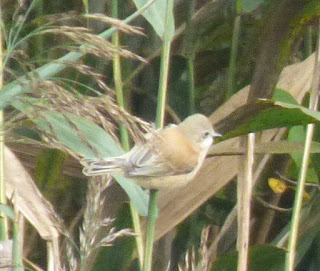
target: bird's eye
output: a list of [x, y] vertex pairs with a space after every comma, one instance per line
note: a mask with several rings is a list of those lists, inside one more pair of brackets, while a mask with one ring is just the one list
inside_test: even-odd
[[203, 136], [205, 138], [209, 137], [210, 135], [210, 133], [209, 132], [205, 132]]

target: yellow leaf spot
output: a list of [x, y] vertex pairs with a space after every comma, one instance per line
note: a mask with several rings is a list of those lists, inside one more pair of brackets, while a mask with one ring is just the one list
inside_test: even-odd
[[288, 189], [288, 187], [285, 183], [284, 181], [277, 179], [273, 178], [269, 178], [268, 180], [268, 184], [271, 189], [276, 193], [282, 194], [283, 193]]

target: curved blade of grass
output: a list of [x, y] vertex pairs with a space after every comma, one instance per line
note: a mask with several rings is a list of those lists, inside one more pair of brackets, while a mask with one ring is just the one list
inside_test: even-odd
[[[149, 23], [150, 23], [157, 34], [161, 39], [164, 39], [164, 35], [166, 30], [168, 34], [171, 40], [172, 36], [173, 38], [175, 26], [174, 25], [174, 21], [173, 10], [169, 10], [169, 18], [171, 22], [167, 27], [165, 23], [166, 17], [167, 1], [161, 0], [156, 0], [149, 8], [145, 10], [142, 14]], [[139, 9], [145, 5], [148, 1], [146, 0], [134, 0], [135, 5]]]
[[13, 198], [15, 206], [19, 212], [23, 214], [26, 219], [34, 226], [42, 238], [46, 240], [52, 240], [60, 235], [61, 224], [59, 219], [55, 219], [57, 216], [52, 206], [42, 195], [35, 184], [33, 180], [21, 162], [9, 148], [5, 148], [6, 174], [6, 193], [8, 198]]
[[[79, 116], [69, 113], [64, 115], [57, 112], [50, 112], [41, 112], [42, 118], [34, 121], [42, 128], [50, 132], [51, 128], [60, 142], [67, 147], [83, 156], [90, 158], [96, 158], [96, 154], [103, 158], [121, 155], [125, 153], [102, 128], [95, 124]], [[84, 137], [83, 141], [79, 136], [79, 134]]]
[[[149, 196], [145, 191], [141, 189], [141, 187], [136, 184], [132, 181], [120, 176], [114, 176], [114, 177], [119, 184], [125, 191], [141, 216], [147, 216], [148, 214], [148, 208]], [[158, 212], [156, 209], [156, 214], [157, 216]]]
[[[257, 132], [265, 130], [274, 128], [289, 127], [300, 125], [305, 125], [311, 123], [315, 123], [320, 121], [320, 113], [316, 111], [306, 108], [302, 106], [288, 103], [280, 102], [275, 102], [268, 100], [264, 100], [259, 103], [254, 105], [245, 106], [239, 110], [239, 113], [242, 114], [242, 121], [240, 115], [237, 116], [236, 122], [241, 125], [236, 124], [232, 126], [237, 128], [231, 131], [226, 134], [221, 138], [222, 140], [238, 136], [247, 134], [251, 132]], [[259, 113], [252, 115], [254, 111]]]
[[274, 93], [273, 96], [273, 100], [277, 102], [283, 102], [297, 105], [299, 104], [296, 100], [289, 92], [282, 89], [277, 88]]

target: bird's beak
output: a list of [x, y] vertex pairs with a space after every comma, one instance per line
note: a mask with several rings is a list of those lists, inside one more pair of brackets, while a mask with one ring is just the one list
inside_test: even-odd
[[212, 134], [212, 137], [220, 137], [223, 135], [219, 133], [214, 131]]

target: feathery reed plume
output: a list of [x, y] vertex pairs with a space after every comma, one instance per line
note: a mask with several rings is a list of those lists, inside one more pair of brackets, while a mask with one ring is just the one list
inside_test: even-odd
[[[107, 218], [103, 218], [103, 208], [104, 200], [103, 193], [105, 189], [109, 186], [112, 181], [110, 177], [106, 178], [99, 177], [92, 180], [89, 184], [87, 196], [87, 203], [84, 215], [84, 219], [80, 233], [80, 250], [81, 264], [85, 266], [87, 260], [93, 253], [96, 250], [103, 246], [112, 246], [115, 241], [119, 238], [129, 236], [135, 236], [134, 232], [130, 229], [124, 229], [117, 231], [112, 225], [115, 219]], [[104, 238], [99, 239], [99, 233], [102, 227], [108, 229], [108, 233]]]

